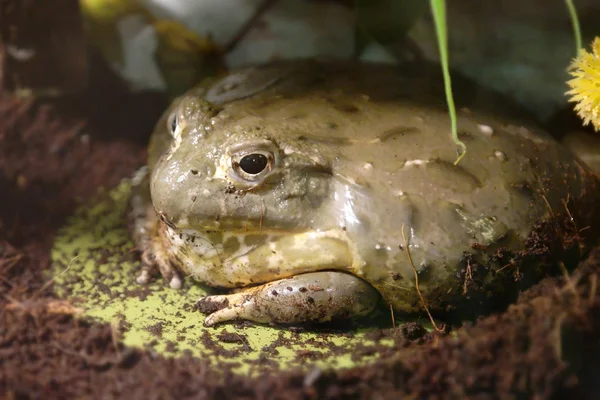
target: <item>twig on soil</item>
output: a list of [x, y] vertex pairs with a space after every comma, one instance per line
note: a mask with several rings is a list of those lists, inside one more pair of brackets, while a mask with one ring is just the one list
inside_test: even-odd
[[566, 200], [562, 201], [567, 214], [569, 218], [572, 223], [576, 233], [575, 238], [577, 242], [579, 251], [579, 256], [582, 257], [583, 251], [583, 247], [584, 247], [580, 239], [579, 234], [581, 232], [578, 228], [576, 222], [571, 213], [568, 207], [568, 204], [570, 199], [570, 195], [568, 193], [567, 196]]
[[11, 288], [13, 287], [12, 283], [6, 277], [13, 268], [23, 259], [24, 255], [15, 249], [8, 243], [4, 241], [4, 244], [0, 244], [4, 258], [0, 258], [0, 268], [2, 268], [0, 275], [0, 279]]
[[65, 348], [61, 346], [56, 343], [52, 342], [51, 344], [50, 342], [50, 346], [55, 348], [64, 353], [70, 355], [80, 357], [87, 361], [87, 357], [84, 355], [78, 352], [68, 349]]
[[578, 231], [573, 217], [568, 207], [568, 204], [570, 200], [570, 194], [567, 194], [567, 196], [566, 200], [562, 200], [562, 202], [569, 217], [574, 226], [576, 231]]
[[434, 335], [432, 341], [432, 345], [431, 343], [432, 348], [438, 348], [438, 347], [440, 343], [439, 337], [438, 335]]
[[550, 213], [550, 216], [553, 217], [554, 217], [554, 213], [551, 206], [549, 202], [545, 196], [544, 194], [540, 194], [546, 205]]
[[121, 360], [120, 356], [114, 357], [101, 357], [97, 359], [92, 355], [88, 354], [82, 350], [81, 351], [77, 351], [63, 347], [55, 342], [51, 342], [50, 346], [66, 354], [83, 359], [85, 363], [91, 366], [96, 367], [103, 367], [109, 365], [117, 365]]
[[251, 351], [252, 349], [249, 343], [248, 342], [247, 338], [243, 337], [243, 336], [236, 332], [235, 333], [243, 345], [245, 350], [247, 351]]
[[565, 288], [569, 290], [573, 293], [577, 307], [579, 306], [580, 302], [580, 297], [576, 287], [576, 283], [573, 278], [571, 278], [565, 265], [562, 261], [559, 264], [560, 268], [565, 280]]
[[6, 305], [5, 308], [8, 309], [25, 308], [23, 304], [14, 298], [10, 296], [7, 294], [2, 293], [2, 296], [11, 304]]
[[392, 323], [393, 328], [396, 328], [395, 317], [392, 304], [390, 302], [389, 304], [391, 317]]
[[472, 271], [469, 259], [467, 259], [467, 266], [466, 268], [465, 275], [463, 283], [463, 295], [467, 293], [468, 288], [468, 284], [472, 279]]
[[561, 314], [556, 317], [555, 324], [553, 331], [553, 335], [555, 340], [553, 346], [555, 349], [557, 359], [562, 360], [562, 341], [561, 337], [562, 327], [563, 321], [566, 319], [567, 313], [563, 311]]
[[55, 281], [55, 279], [59, 277], [68, 271], [72, 264], [79, 256], [79, 254], [71, 259], [67, 267], [57, 275], [53, 276], [50, 280], [43, 285], [42, 286], [38, 291], [33, 294], [32, 298], [34, 298], [39, 295], [48, 287]]
[[66, 314], [68, 315], [81, 314], [85, 311], [81, 308], [73, 306], [71, 302], [63, 300], [51, 300], [46, 303], [46, 311], [51, 314]]
[[121, 359], [121, 352], [119, 346], [119, 337], [120, 333], [119, 326], [119, 322], [112, 321], [111, 326], [111, 340], [118, 358]]
[[1, 294], [11, 303], [4, 307], [8, 310], [20, 310], [33, 315], [36, 310], [42, 310], [50, 314], [64, 314], [71, 315], [83, 313], [83, 309], [75, 307], [68, 301], [51, 299], [47, 301], [35, 299], [55, 280], [55, 278], [65, 273], [70, 267], [72, 263], [77, 257], [76, 255], [71, 261], [65, 270], [48, 281], [39, 289], [31, 295], [31, 297], [23, 301], [20, 301], [6, 294]]
[[23, 301], [20, 301], [8, 295], [4, 294], [3, 296], [11, 303], [5, 306], [5, 310], [20, 310], [31, 314], [36, 310], [44, 311], [50, 314], [61, 314], [70, 315], [83, 313], [83, 309], [73, 306], [69, 301], [63, 300], [36, 301], [31, 299]]
[[[546, 205], [550, 213], [550, 217], [555, 220], [555, 214], [549, 202], [545, 196], [544, 194], [540, 194]], [[554, 233], [558, 235], [560, 237], [560, 241], [564, 251], [565, 249], [566, 251], [566, 247], [565, 243], [564, 238], [558, 231], [557, 233], [557, 229], [554, 229]]]
[[430, 311], [420, 290], [419, 286], [418, 273], [414, 265], [410, 251], [408, 242], [405, 235], [404, 230], [404, 223], [401, 228], [401, 231], [405, 246], [405, 248], [408, 258], [410, 264], [413, 270], [415, 278], [415, 284], [416, 290], [419, 296], [423, 306], [435, 330], [439, 332], [444, 332], [445, 324], [440, 329], [437, 325]]
[[12, 288], [13, 286], [8, 279], [7, 279], [1, 275], [0, 276], [0, 281], [4, 282], [7, 285]]
[[4, 274], [8, 273], [14, 266], [18, 264], [19, 261], [23, 258], [23, 254], [22, 253], [18, 253], [14, 255], [6, 258], [2, 260], [0, 260], [0, 267], [4, 267]]
[[510, 266], [512, 266], [516, 265], [516, 260], [513, 258], [511, 258], [509, 263], [508, 263], [497, 270], [496, 269], [496, 273], [500, 272]]

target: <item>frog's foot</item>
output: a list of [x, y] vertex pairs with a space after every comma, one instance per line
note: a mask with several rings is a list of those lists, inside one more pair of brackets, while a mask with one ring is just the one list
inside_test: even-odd
[[182, 286], [182, 280], [179, 274], [172, 265], [168, 258], [161, 240], [158, 234], [158, 228], [159, 222], [150, 200], [148, 168], [144, 167], [135, 173], [132, 179], [132, 195], [130, 199], [129, 226], [132, 236], [137, 248], [141, 251], [142, 269], [140, 274], [135, 280], [140, 284], [145, 284], [149, 283], [154, 271], [157, 269], [168, 283], [171, 288], [177, 289]]
[[173, 289], [179, 289], [182, 285], [182, 280], [180, 275], [170, 262], [164, 250], [159, 238], [149, 240], [147, 247], [143, 250], [141, 258], [142, 260], [142, 270], [140, 274], [135, 280], [140, 284], [145, 284], [149, 283], [153, 271], [157, 269], [166, 281], [169, 282], [169, 286]]
[[361, 279], [347, 273], [326, 271], [324, 272], [308, 273], [267, 283], [259, 286], [248, 288], [232, 294], [208, 296], [201, 298], [196, 304], [200, 311], [209, 315], [204, 322], [204, 326], [212, 326], [221, 322], [243, 319], [261, 323], [283, 323], [288, 324], [310, 322], [325, 322], [335, 319], [368, 315], [375, 308], [379, 300], [379, 293], [370, 285]]

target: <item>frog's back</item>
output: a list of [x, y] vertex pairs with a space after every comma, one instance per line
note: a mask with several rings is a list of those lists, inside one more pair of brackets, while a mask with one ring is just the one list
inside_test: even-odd
[[[443, 100], [443, 85], [426, 74], [411, 75], [388, 66], [338, 64], [334, 63], [300, 62], [245, 69], [197, 88], [194, 93], [223, 108], [225, 114], [234, 115], [233, 125], [247, 119], [258, 118], [271, 129], [275, 140], [315, 147], [332, 163], [333, 193], [323, 214], [310, 228], [321, 231], [341, 227], [359, 254], [363, 264], [355, 264], [353, 272], [374, 285], [398, 309], [413, 310], [421, 307], [414, 291], [401, 289], [414, 287], [414, 272], [419, 274], [423, 293], [458, 292], [465, 288], [457, 283], [458, 271], [465, 266], [465, 252], [473, 253], [480, 262], [488, 262], [491, 249], [503, 248], [518, 252], [535, 225], [564, 209], [564, 202], [575, 198], [591, 186], [597, 187], [596, 178], [546, 134], [497, 115], [478, 113], [466, 108], [475, 103], [490, 107], [495, 97], [476, 99], [473, 91], [458, 99], [460, 139], [467, 145], [468, 155], [456, 166], [457, 148], [450, 139], [450, 121]], [[429, 297], [427, 302], [436, 307], [436, 297]], [[412, 257], [412, 264], [406, 254], [407, 243]]]

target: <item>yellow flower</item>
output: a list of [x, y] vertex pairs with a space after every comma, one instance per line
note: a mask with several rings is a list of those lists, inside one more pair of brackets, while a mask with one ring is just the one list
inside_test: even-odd
[[567, 82], [571, 89], [566, 94], [571, 96], [569, 102], [576, 102], [575, 110], [586, 126], [591, 122], [596, 131], [600, 130], [600, 37], [597, 37], [592, 44], [592, 53], [588, 52], [582, 49], [579, 54], [573, 61], [569, 69], [573, 78]]

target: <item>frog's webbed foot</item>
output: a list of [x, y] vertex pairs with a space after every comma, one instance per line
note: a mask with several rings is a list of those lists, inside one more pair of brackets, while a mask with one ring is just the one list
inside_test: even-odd
[[173, 266], [169, 260], [162, 243], [158, 235], [158, 228], [159, 222], [150, 200], [150, 194], [147, 168], [144, 167], [137, 171], [132, 180], [132, 194], [130, 200], [130, 211], [129, 216], [131, 233], [137, 248], [141, 251], [142, 269], [136, 280], [140, 284], [145, 284], [149, 283], [154, 271], [158, 270], [168, 283], [171, 288], [177, 289], [182, 286], [182, 279], [178, 272]]
[[232, 294], [201, 297], [196, 304], [200, 311], [209, 315], [204, 322], [204, 326], [212, 326], [221, 322], [243, 319], [261, 323], [283, 323], [288, 324], [310, 322], [326, 322], [335, 319], [368, 315], [379, 302], [379, 293], [369, 284], [361, 279], [347, 273], [326, 271], [322, 272], [308, 273], [267, 283], [262, 285], [245, 289]]
[[182, 280], [180, 275], [176, 269], [173, 266], [166, 255], [162, 245], [159, 239], [155, 238], [150, 240], [148, 245], [146, 248], [142, 248], [142, 269], [136, 280], [139, 284], [145, 284], [149, 283], [153, 271], [157, 269], [166, 281], [169, 282], [169, 286], [173, 289], [179, 289], [182, 285]]

